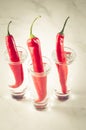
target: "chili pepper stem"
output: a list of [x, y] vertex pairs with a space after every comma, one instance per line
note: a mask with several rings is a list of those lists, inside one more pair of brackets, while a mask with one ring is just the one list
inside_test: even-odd
[[10, 35], [9, 28], [9, 27], [12, 22], [11, 20], [8, 24], [7, 31], [8, 35]]
[[60, 34], [64, 35], [62, 34], [64, 34], [64, 30], [67, 22], [69, 18], [69, 16], [68, 16], [65, 21], [62, 29], [60, 32]]
[[35, 18], [31, 25], [30, 30], [30, 38], [34, 38], [35, 37], [32, 32], [32, 29], [34, 24], [37, 19], [41, 17], [42, 16], [39, 16]]

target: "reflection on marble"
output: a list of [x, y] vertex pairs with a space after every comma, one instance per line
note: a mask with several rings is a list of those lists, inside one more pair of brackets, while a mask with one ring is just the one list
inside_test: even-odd
[[[69, 130], [79, 130], [86, 129], [86, 88], [86, 52], [86, 28], [86, 0], [0, 0], [0, 80], [0, 123], [0, 130], [22, 130], [26, 129], [34, 130], [38, 128], [40, 130], [53, 130], [51, 129], [58, 130], [56, 129], [64, 130], [62, 129]], [[67, 46], [72, 47], [75, 51], [77, 56], [75, 61], [72, 65], [72, 73], [73, 71], [71, 87], [72, 85], [72, 94], [71, 98], [67, 101], [66, 102], [62, 102], [56, 101], [51, 95], [50, 100], [50, 107], [48, 110], [41, 112], [37, 111], [34, 109], [30, 100], [20, 102], [12, 99], [9, 95], [8, 86], [7, 87], [8, 81], [8, 75], [7, 77], [8, 72], [6, 64], [4, 60], [3, 52], [5, 49], [5, 37], [7, 34], [7, 25], [10, 20], [14, 21], [10, 27], [10, 31], [14, 36], [17, 43], [17, 45], [21, 45], [27, 49], [26, 44], [26, 42], [29, 37], [29, 30], [31, 23], [35, 17], [39, 15], [43, 16], [35, 23], [35, 25], [33, 29], [34, 34], [40, 38], [43, 54], [43, 55], [47, 55], [51, 60], [52, 61], [51, 57], [51, 53], [54, 48], [55, 48], [56, 34], [60, 31], [67, 16], [70, 16], [70, 18], [65, 29], [65, 46]], [[48, 83], [49, 87], [50, 94], [52, 93], [53, 89], [54, 86], [58, 84], [53, 80], [52, 75], [54, 75], [54, 67], [52, 62], [52, 69], [49, 77], [51, 82]], [[31, 86], [33, 84], [29, 84], [31, 88]]]

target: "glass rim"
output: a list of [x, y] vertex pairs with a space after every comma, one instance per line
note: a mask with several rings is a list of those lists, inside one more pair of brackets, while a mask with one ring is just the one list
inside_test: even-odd
[[44, 67], [44, 69], [45, 67], [44, 72], [35, 72], [33, 69], [32, 60], [30, 58], [29, 63], [29, 67], [28, 68], [32, 75], [36, 76], [37, 77], [45, 76], [46, 75], [50, 72], [51, 67], [50, 63], [51, 65], [51, 62], [49, 58], [45, 56], [42, 56], [44, 60], [44, 58], [49, 62], [43, 62]]
[[5, 49], [4, 53], [5, 57], [4, 55], [6, 61], [10, 64], [16, 65], [21, 64], [27, 59], [27, 56], [28, 54], [25, 48], [21, 46], [16, 46], [18, 50], [18, 53], [23, 52], [22, 55], [22, 59], [20, 55], [22, 54], [19, 54], [20, 61], [15, 62], [17, 61], [10, 61], [9, 55], [7, 51], [7, 49]]
[[[68, 62], [68, 60], [65, 62], [67, 63], [59, 62], [56, 56], [56, 54], [55, 50], [53, 50], [52, 55], [52, 57], [56, 64], [63, 65], [69, 65], [75, 60], [76, 56], [76, 52], [74, 51], [75, 50], [70, 47], [65, 46], [64, 49], [65, 51], [66, 49], [70, 50], [71, 54], [70, 53], [71, 57], [71, 60], [70, 58]], [[67, 55], [69, 54], [65, 54], [66, 56], [66, 60], [67, 58], [68, 59]]]

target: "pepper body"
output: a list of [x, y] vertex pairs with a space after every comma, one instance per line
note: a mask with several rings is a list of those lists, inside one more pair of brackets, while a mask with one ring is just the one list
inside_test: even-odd
[[27, 44], [32, 60], [33, 68], [34, 72], [43, 72], [44, 71], [42, 57], [41, 48], [39, 39], [36, 37], [33, 38], [28, 40]]
[[66, 60], [64, 48], [64, 35], [62, 35], [58, 33], [56, 37], [56, 57], [57, 55], [58, 62], [65, 63], [66, 63]]
[[[40, 75], [43, 71], [44, 73], [44, 68], [42, 58], [41, 48], [39, 39], [36, 37], [33, 38], [28, 40], [27, 45], [30, 53], [33, 66], [34, 73], [35, 72], [40, 73]], [[47, 77], [46, 76], [42, 76], [38, 77], [40, 76], [37, 77], [33, 75], [32, 77], [33, 79], [36, 90], [37, 91], [38, 99], [36, 99], [36, 102], [42, 101], [46, 96], [47, 92], [46, 85]]]
[[12, 35], [8, 35], [7, 37], [6, 35], [6, 43], [7, 49], [9, 56], [10, 61], [13, 62], [19, 62], [20, 61], [19, 56], [15, 43], [15, 41]]
[[19, 53], [18, 52], [14, 38], [9, 32], [9, 24], [12, 22], [9, 22], [8, 27], [8, 35], [5, 37], [7, 50], [9, 56], [10, 62], [9, 60], [9, 65], [13, 73], [15, 80], [15, 84], [14, 85], [10, 85], [10, 87], [15, 88], [19, 87], [22, 83], [24, 79], [23, 70], [22, 64], [17, 62], [20, 62]]

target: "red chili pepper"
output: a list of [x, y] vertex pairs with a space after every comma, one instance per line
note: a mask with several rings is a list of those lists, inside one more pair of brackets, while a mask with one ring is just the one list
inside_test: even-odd
[[[43, 62], [42, 59], [42, 55], [40, 41], [37, 37], [32, 34], [32, 28], [34, 23], [40, 16], [36, 18], [35, 18], [30, 28], [30, 37], [27, 42], [27, 45], [31, 56], [33, 68], [34, 72], [38, 72], [39, 73], [44, 72]], [[44, 77], [37, 77], [33, 76], [34, 83], [38, 94], [39, 99], [37, 100], [39, 101], [43, 100], [45, 98], [46, 94], [46, 76]]]
[[56, 65], [57, 65], [59, 76], [61, 86], [62, 90], [62, 91], [65, 95], [67, 92], [67, 86], [66, 81], [67, 83], [68, 68], [66, 59], [66, 55], [64, 49], [64, 29], [68, 19], [70, 18], [68, 16], [67, 19], [66, 19], [63, 27], [61, 31], [61, 32], [58, 33], [56, 37], [56, 54], [58, 62]]
[[20, 60], [17, 48], [15, 42], [14, 38], [9, 32], [9, 26], [11, 22], [12, 24], [12, 21], [10, 21], [8, 25], [7, 31], [8, 33], [6, 37], [6, 45], [9, 57], [10, 60], [9, 64], [12, 71], [14, 75], [15, 80], [15, 84], [10, 86], [10, 87], [15, 88], [19, 87], [22, 83], [24, 78], [23, 73], [22, 63], [18, 63], [20, 64], [17, 63], [21, 61]]
[[32, 58], [33, 68], [35, 72], [43, 72], [44, 71], [42, 59], [42, 55], [41, 50], [40, 41], [37, 37], [32, 34], [32, 28], [34, 23], [40, 16], [36, 18], [35, 19], [32, 24], [30, 30], [30, 37], [28, 41], [27, 40], [27, 45], [30, 52], [31, 58]]

